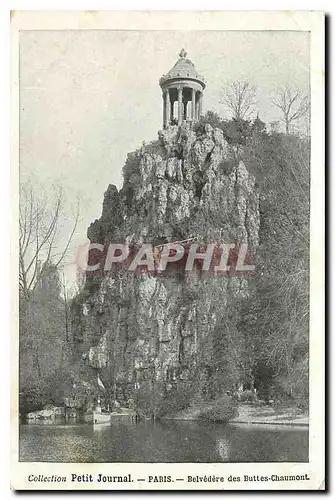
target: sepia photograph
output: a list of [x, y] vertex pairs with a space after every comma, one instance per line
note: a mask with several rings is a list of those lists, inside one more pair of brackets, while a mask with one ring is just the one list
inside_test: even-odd
[[[248, 489], [251, 483], [262, 482], [262, 488], [317, 487], [311, 480], [311, 367], [317, 351], [312, 347], [311, 306], [312, 177], [311, 156], [313, 137], [311, 107], [312, 35], [309, 29], [220, 29], [175, 25], [140, 27], [140, 22], [113, 28], [57, 28], [57, 15], [53, 26], [18, 31], [18, 239], [17, 244], [18, 290], [16, 417], [17, 421], [17, 462], [28, 469], [24, 480], [27, 488], [51, 488], [51, 483], [63, 483], [63, 488], [103, 483], [109, 487], [169, 486], [188, 488], [187, 483], [217, 483], [211, 487], [228, 489], [233, 481]], [[176, 470], [134, 476], [134, 469], [124, 467], [133, 464], [179, 464]], [[182, 472], [186, 464], [240, 464], [232, 475], [219, 465], [221, 472]], [[36, 466], [68, 464], [52, 476]], [[107, 473], [96, 464], [112, 464]], [[84, 469], [77, 464], [92, 464], [92, 469]], [[250, 467], [260, 463], [256, 476]]]

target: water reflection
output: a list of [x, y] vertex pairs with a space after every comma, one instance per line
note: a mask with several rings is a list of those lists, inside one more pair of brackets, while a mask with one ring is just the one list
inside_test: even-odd
[[217, 441], [217, 449], [220, 457], [222, 461], [229, 461], [229, 443], [227, 439], [223, 438], [219, 438]]
[[308, 462], [308, 431], [304, 429], [274, 429], [254, 427], [239, 427], [191, 422], [164, 421], [159, 422], [119, 423], [108, 426], [94, 426], [87, 424], [67, 424], [47, 425], [40, 423], [20, 426], [20, 461], [85, 462], [232, 462], [268, 462], [285, 461]]

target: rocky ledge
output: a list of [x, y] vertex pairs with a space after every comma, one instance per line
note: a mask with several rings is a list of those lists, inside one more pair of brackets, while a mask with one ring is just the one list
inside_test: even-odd
[[[243, 345], [243, 333], [239, 329], [239, 309], [248, 292], [250, 278], [243, 276], [215, 277], [199, 271], [187, 276], [182, 272], [161, 276], [138, 275], [121, 270], [87, 278], [85, 293], [77, 305], [73, 326], [77, 349], [84, 362], [93, 369], [94, 376], [98, 372], [107, 392], [112, 393], [123, 402], [132, 397], [143, 410], [156, 416], [166, 414], [172, 409], [185, 407], [201, 398], [210, 398], [236, 384], [241, 376], [241, 362], [238, 345]], [[87, 231], [90, 241], [106, 245], [111, 242], [125, 242], [137, 246], [145, 242], [155, 245], [192, 238], [197, 242], [226, 243], [238, 242], [247, 244], [249, 252], [254, 252], [258, 244], [259, 215], [258, 194], [254, 178], [224, 137], [222, 131], [205, 124], [194, 127], [187, 124], [180, 127], [175, 126], [159, 132], [158, 139], [129, 154], [123, 170], [124, 180], [122, 190], [110, 185], [105, 194], [101, 218], [93, 222]], [[236, 355], [227, 360], [226, 352], [236, 349]]]

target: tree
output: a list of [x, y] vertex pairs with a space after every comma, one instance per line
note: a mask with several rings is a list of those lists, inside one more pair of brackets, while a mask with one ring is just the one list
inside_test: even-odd
[[65, 276], [63, 272], [62, 279], [62, 294], [64, 306], [64, 317], [65, 335], [65, 339], [66, 343], [68, 343], [70, 339], [70, 323], [69, 319], [70, 319], [69, 297], [69, 293], [67, 289]]
[[236, 146], [246, 144], [247, 140], [252, 137], [252, 127], [249, 120], [238, 119], [234, 118], [227, 120], [222, 119], [218, 114], [212, 111], [208, 111], [199, 121], [195, 126], [196, 133], [200, 135], [204, 133], [204, 126], [207, 122], [214, 128], [218, 128], [222, 130], [225, 138], [232, 145]]
[[54, 200], [50, 206], [45, 198], [41, 197], [33, 187], [31, 181], [21, 184], [20, 193], [19, 234], [19, 280], [20, 292], [27, 300], [30, 292], [35, 290], [36, 286], [42, 278], [46, 263], [52, 262], [54, 267], [57, 269], [65, 257], [71, 241], [77, 226], [79, 215], [79, 205], [77, 205], [77, 210], [74, 219], [73, 226], [61, 252], [54, 253], [60, 238], [59, 227], [60, 218], [63, 206], [63, 192], [62, 187], [58, 189]]
[[227, 83], [223, 90], [222, 99], [220, 102], [224, 105], [226, 109], [232, 113], [232, 117], [238, 120], [247, 120], [255, 110], [256, 96], [256, 90], [253, 85], [245, 81], [235, 81]]
[[271, 135], [272, 134], [276, 134], [280, 133], [280, 121], [276, 120], [269, 122], [270, 128]]
[[258, 272], [253, 291], [247, 299], [244, 311], [241, 315], [241, 328], [254, 343], [254, 365], [257, 372], [257, 385], [264, 393], [277, 392], [278, 397], [289, 395], [302, 405], [306, 405], [308, 401], [309, 276], [309, 143], [293, 135], [272, 134], [263, 136], [257, 144], [244, 149], [244, 162], [253, 169], [259, 184], [261, 221], [260, 228], [260, 244], [257, 254], [256, 267]]
[[270, 99], [273, 104], [281, 111], [282, 115], [280, 119], [285, 125], [286, 134], [291, 133], [292, 123], [306, 115], [309, 109], [309, 101], [307, 96], [299, 89], [295, 89], [287, 84], [285, 86], [279, 87], [275, 93]]
[[50, 263], [44, 263], [43, 270], [34, 290], [29, 292], [29, 300], [20, 299], [20, 320], [19, 324], [20, 334], [20, 384], [21, 406], [28, 402], [42, 405], [48, 402], [45, 398], [45, 392], [47, 388], [47, 381], [62, 364], [64, 348], [66, 341], [65, 337], [66, 333], [64, 325], [64, 303], [60, 296], [61, 290], [61, 281], [57, 268]]
[[62, 187], [56, 190], [54, 198], [51, 202], [29, 181], [20, 186], [19, 237], [19, 280], [20, 294], [19, 311], [20, 321], [19, 325], [20, 333], [20, 408], [31, 408], [40, 407], [50, 401], [49, 392], [49, 387], [54, 375], [62, 366], [68, 353], [69, 331], [69, 300], [68, 293], [61, 281], [59, 271], [62, 262], [65, 257], [77, 225], [79, 214], [78, 204], [70, 232], [62, 244], [61, 228], [64, 221], [63, 211], [64, 199]]
[[266, 133], [266, 123], [262, 121], [259, 117], [259, 113], [257, 113], [257, 115], [255, 119], [252, 123], [251, 128], [252, 132], [258, 134], [262, 134]]

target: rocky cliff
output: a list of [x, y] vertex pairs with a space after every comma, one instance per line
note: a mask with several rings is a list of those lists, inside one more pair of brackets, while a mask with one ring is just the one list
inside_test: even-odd
[[[243, 334], [239, 329], [239, 307], [248, 290], [250, 278], [243, 276], [217, 276], [199, 271], [187, 275], [182, 271], [161, 275], [136, 275], [122, 268], [87, 278], [86, 289], [74, 319], [74, 336], [78, 351], [86, 364], [99, 373], [108, 392], [116, 391], [118, 399], [134, 398], [145, 411], [159, 414], [176, 408], [184, 407], [200, 398], [210, 399], [216, 393], [227, 390], [240, 380], [245, 366]], [[205, 243], [233, 242], [246, 243], [251, 254], [257, 249], [259, 222], [258, 196], [254, 178], [225, 139], [220, 129], [214, 129], [208, 124], [199, 124], [195, 127], [185, 123], [182, 127], [173, 126], [159, 133], [157, 140], [128, 155], [123, 171], [124, 181], [121, 191], [111, 184], [105, 193], [102, 214], [88, 229], [88, 239], [106, 245], [111, 242], [126, 243], [137, 247], [145, 242], [157, 246], [169, 242], [190, 240]]]

